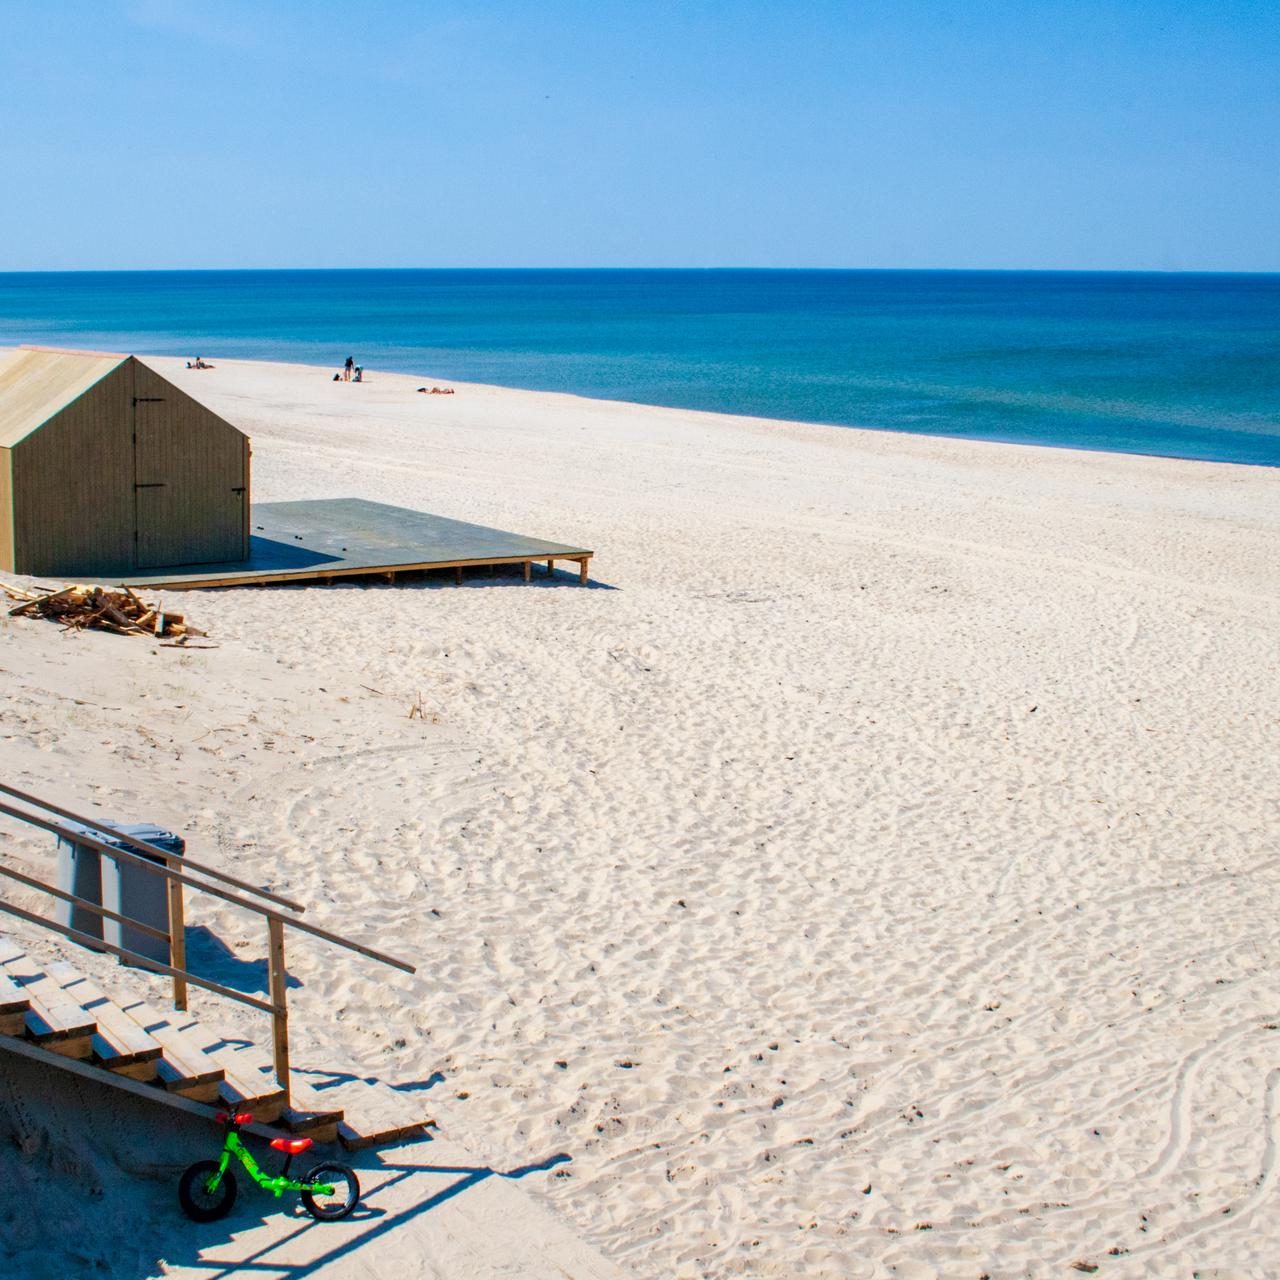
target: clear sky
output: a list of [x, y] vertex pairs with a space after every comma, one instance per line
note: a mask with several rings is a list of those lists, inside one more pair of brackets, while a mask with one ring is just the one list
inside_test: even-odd
[[1280, 270], [1280, 0], [738, 0], [507, 0], [503, 2], [211, 0], [0, 0], [0, 269], [345, 266], [848, 266]]

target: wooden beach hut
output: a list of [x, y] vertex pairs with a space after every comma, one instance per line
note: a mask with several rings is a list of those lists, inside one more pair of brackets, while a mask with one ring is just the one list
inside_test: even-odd
[[250, 446], [247, 436], [133, 356], [24, 347], [0, 362], [0, 568], [25, 574], [71, 577], [125, 573], [152, 567], [238, 561], [249, 553]]

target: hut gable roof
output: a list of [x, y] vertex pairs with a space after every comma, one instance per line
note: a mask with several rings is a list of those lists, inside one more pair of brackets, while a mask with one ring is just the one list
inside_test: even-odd
[[0, 364], [0, 448], [13, 447], [130, 358], [126, 355], [22, 348]]

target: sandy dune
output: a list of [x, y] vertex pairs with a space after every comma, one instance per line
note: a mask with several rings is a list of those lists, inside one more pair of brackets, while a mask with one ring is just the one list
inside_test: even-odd
[[[333, 385], [324, 370], [230, 362], [199, 374], [159, 359], [157, 366], [253, 435], [255, 499], [362, 496], [595, 548], [592, 586], [477, 577], [462, 589], [436, 582], [182, 593], [182, 605], [221, 647], [192, 654], [15, 619], [0, 630], [0, 757], [7, 777], [102, 813], [183, 828], [194, 851], [314, 903], [320, 917], [419, 963], [412, 981], [305, 946], [294, 950], [296, 1062], [343, 1063], [396, 1082], [444, 1076], [428, 1093], [446, 1129], [481, 1157], [514, 1166], [564, 1152], [573, 1160], [522, 1182], [635, 1276], [1046, 1276], [1083, 1261], [1122, 1275], [1265, 1275], [1280, 1267], [1276, 1149], [1280, 1096], [1276, 921], [1280, 898], [1280, 472], [798, 426], [461, 385], [452, 398], [417, 395], [418, 377]], [[266, 942], [209, 899], [194, 901], [192, 956], [225, 978], [260, 981]]]

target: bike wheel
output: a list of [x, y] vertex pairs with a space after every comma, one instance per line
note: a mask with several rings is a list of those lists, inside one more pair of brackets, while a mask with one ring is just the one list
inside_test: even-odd
[[302, 1181], [309, 1184], [323, 1184], [333, 1187], [332, 1195], [304, 1190], [299, 1194], [307, 1212], [317, 1220], [334, 1221], [345, 1217], [355, 1208], [360, 1196], [360, 1188], [355, 1172], [350, 1168], [338, 1162], [322, 1162], [311, 1169]]
[[188, 1217], [198, 1222], [210, 1222], [226, 1216], [236, 1201], [237, 1184], [229, 1167], [224, 1173], [217, 1188], [211, 1192], [208, 1188], [209, 1183], [218, 1170], [218, 1161], [206, 1160], [195, 1163], [184, 1172], [179, 1183], [178, 1196], [182, 1208]]

